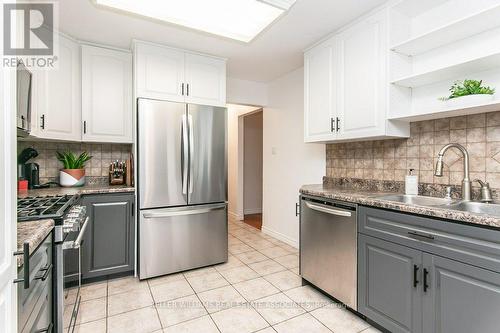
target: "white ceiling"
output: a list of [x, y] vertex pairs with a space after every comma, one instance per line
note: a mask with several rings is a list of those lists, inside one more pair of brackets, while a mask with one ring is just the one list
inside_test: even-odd
[[289, 72], [303, 65], [303, 50], [321, 38], [381, 4], [387, 0], [298, 0], [288, 13], [248, 44], [206, 34], [188, 29], [96, 7], [91, 0], [59, 0], [59, 30], [79, 39], [128, 49], [133, 38], [150, 41], [228, 58], [228, 77], [264, 82], [268, 82]]

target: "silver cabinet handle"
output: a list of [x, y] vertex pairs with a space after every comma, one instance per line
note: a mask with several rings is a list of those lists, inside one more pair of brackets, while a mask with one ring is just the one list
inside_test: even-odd
[[193, 193], [194, 181], [193, 182], [194, 174], [194, 152], [195, 148], [194, 143], [194, 128], [192, 115], [188, 115], [189, 131], [189, 158], [190, 162], [189, 185], [189, 194]]
[[162, 218], [175, 216], [190, 215], [194, 215], [208, 213], [214, 211], [225, 209], [226, 205], [223, 206], [213, 207], [201, 209], [193, 210], [184, 210], [174, 211], [159, 213], [147, 213], [143, 215], [144, 218], [149, 219]]
[[182, 135], [181, 141], [182, 149], [182, 156], [181, 160], [182, 168], [182, 193], [187, 195], [188, 173], [188, 169], [187, 171], [188, 164], [189, 152], [189, 148], [187, 120], [186, 115], [182, 115], [182, 125], [181, 129]]
[[306, 202], [306, 206], [311, 209], [317, 211], [329, 214], [338, 216], [351, 217], [352, 213], [348, 211], [333, 209], [334, 208], [329, 208], [319, 205], [313, 204], [309, 202]]
[[74, 248], [76, 249], [80, 247], [82, 242], [82, 239], [84, 235], [86, 229], [89, 221], [89, 217], [86, 217], [85, 221], [81, 229], [80, 230], [79, 234], [77, 238], [74, 242]]

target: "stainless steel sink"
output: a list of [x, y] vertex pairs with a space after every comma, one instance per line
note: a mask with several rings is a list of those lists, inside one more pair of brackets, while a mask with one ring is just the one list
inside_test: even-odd
[[500, 216], [500, 204], [496, 203], [486, 203], [466, 201], [460, 201], [462, 202], [453, 203], [442, 207], [445, 208], [472, 213], [485, 214], [496, 216]]
[[431, 197], [414, 195], [394, 194], [396, 195], [390, 195], [378, 196], [377, 199], [380, 199], [390, 201], [398, 202], [407, 204], [411, 204], [423, 206], [436, 206], [449, 205], [451, 208], [451, 204], [455, 202], [455, 201], [451, 199]]

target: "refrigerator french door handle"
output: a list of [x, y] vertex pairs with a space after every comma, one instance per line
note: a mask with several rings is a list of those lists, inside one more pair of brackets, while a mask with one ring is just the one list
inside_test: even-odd
[[192, 115], [188, 114], [189, 132], [189, 194], [193, 193], [194, 182], [193, 178], [194, 172], [194, 165], [193, 161], [194, 151], [195, 147], [194, 147], [193, 120]]
[[182, 193], [186, 196], [188, 188], [188, 166], [189, 146], [188, 135], [187, 120], [186, 115], [182, 115], [181, 143], [182, 155], [181, 161], [182, 165]]

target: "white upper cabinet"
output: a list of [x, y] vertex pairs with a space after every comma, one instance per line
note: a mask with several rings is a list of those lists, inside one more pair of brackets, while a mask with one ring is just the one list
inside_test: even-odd
[[304, 63], [304, 78], [305, 76], [304, 89], [305, 96], [304, 103], [305, 110], [304, 125], [305, 141], [310, 142], [330, 140], [336, 138], [335, 121], [336, 114], [335, 105], [335, 93], [336, 93], [333, 70], [336, 52], [333, 38], [332, 39], [309, 51], [305, 54]]
[[345, 139], [385, 135], [386, 106], [387, 80], [386, 76], [387, 32], [387, 26], [386, 11], [381, 11], [338, 35], [339, 50], [338, 79], [337, 118], [339, 131], [338, 138]]
[[388, 9], [383, 9], [363, 18], [321, 43], [306, 51], [304, 58], [305, 74], [305, 117], [305, 142], [324, 142], [340, 140], [344, 141], [368, 138], [409, 137], [409, 123], [387, 121], [387, 105], [389, 81], [387, 76], [388, 48]]
[[37, 137], [47, 139], [81, 141], [81, 95], [80, 64], [80, 53], [79, 44], [75, 41], [64, 36], [59, 35], [59, 54], [56, 68], [49, 70], [44, 70], [34, 71], [33, 77], [32, 116], [33, 132], [31, 134]]
[[185, 101], [188, 103], [219, 106], [225, 106], [226, 102], [226, 64], [225, 60], [195, 54], [185, 53], [185, 83], [186, 81]]
[[133, 143], [133, 121], [132, 72], [132, 57], [131, 52], [86, 45], [82, 45], [82, 120], [83, 124], [82, 135], [82, 141], [89, 142], [106, 142]]
[[184, 102], [184, 98], [186, 87], [184, 80], [185, 64], [184, 66], [185, 58], [184, 52], [169, 48], [140, 43], [136, 43], [135, 50], [137, 93], [137, 97], [166, 100], [180, 102]]
[[216, 106], [226, 106], [226, 60], [221, 58], [198, 54], [191, 52], [143, 42], [134, 42], [135, 58], [136, 97], [147, 98]]

